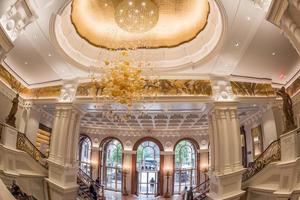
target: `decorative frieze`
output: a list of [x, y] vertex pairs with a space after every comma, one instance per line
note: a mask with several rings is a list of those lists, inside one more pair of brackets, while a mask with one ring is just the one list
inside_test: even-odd
[[231, 81], [232, 90], [235, 96], [244, 97], [263, 97], [276, 96], [274, 88], [271, 87], [273, 86], [269, 83], [257, 83], [243, 82]]
[[108, 135], [113, 135], [127, 137], [139, 137], [151, 134], [149, 135], [157, 136], [165, 138], [172, 137], [176, 137], [183, 136], [181, 137], [188, 136], [207, 136], [208, 134], [208, 129], [192, 130], [162, 130], [158, 131], [156, 130], [152, 130], [151, 133], [143, 131], [133, 130], [121, 130], [105, 129], [81, 128], [80, 131], [82, 133], [90, 134], [105, 135], [110, 136]]

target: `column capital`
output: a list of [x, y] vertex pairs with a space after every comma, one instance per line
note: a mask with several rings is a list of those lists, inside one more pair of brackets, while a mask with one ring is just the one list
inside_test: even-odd
[[63, 85], [61, 91], [61, 93], [58, 99], [59, 102], [66, 103], [70, 103], [74, 101], [76, 97], [76, 93], [78, 85], [78, 81], [74, 79], [72, 80], [65, 80], [63, 81]]
[[73, 103], [71, 102], [57, 102], [55, 105], [55, 110], [61, 111], [66, 110], [71, 110], [76, 112], [81, 116], [83, 116], [86, 112], [82, 109]]

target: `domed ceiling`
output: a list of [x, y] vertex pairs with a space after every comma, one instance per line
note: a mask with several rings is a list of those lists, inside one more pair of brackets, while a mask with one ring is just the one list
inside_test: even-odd
[[84, 70], [89, 70], [103, 64], [103, 60], [111, 59], [111, 50], [128, 49], [132, 48], [137, 49], [131, 55], [129, 51], [130, 58], [138, 60], [144, 60], [152, 63], [154, 70], [171, 70], [188, 67], [212, 57], [220, 42], [224, 32], [225, 20], [220, 7], [220, 3], [213, 0], [177, 0], [175, 1], [165, 0], [74, 0], [61, 9], [60, 13], [56, 16], [53, 26], [54, 40], [61, 51], [69, 63]]
[[163, 0], [113, 0], [109, 1], [89, 0], [74, 0], [72, 3], [71, 20], [79, 35], [93, 45], [112, 49], [129, 48], [137, 46], [150, 48], [169, 47], [176, 46], [191, 40], [196, 37], [201, 30], [203, 30], [207, 22], [209, 13], [209, 5], [208, 0], [179, 0], [175, 1]]

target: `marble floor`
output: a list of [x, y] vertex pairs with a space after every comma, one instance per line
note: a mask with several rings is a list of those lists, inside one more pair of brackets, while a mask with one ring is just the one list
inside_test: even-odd
[[105, 191], [105, 194], [106, 200], [181, 200], [180, 196], [174, 196], [170, 198], [157, 197], [151, 196], [145, 196], [147, 195], [140, 196], [130, 195], [126, 196], [122, 196], [121, 193], [117, 192], [107, 191]]

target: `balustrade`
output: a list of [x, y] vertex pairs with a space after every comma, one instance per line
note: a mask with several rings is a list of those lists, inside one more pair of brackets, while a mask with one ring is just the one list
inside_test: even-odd
[[30, 140], [27, 138], [25, 134], [18, 132], [17, 137], [17, 141], [16, 148], [19, 150], [24, 151], [29, 154], [32, 158], [41, 164], [44, 168], [48, 169], [47, 158], [47, 157], [36, 148], [34, 144], [32, 144]]

